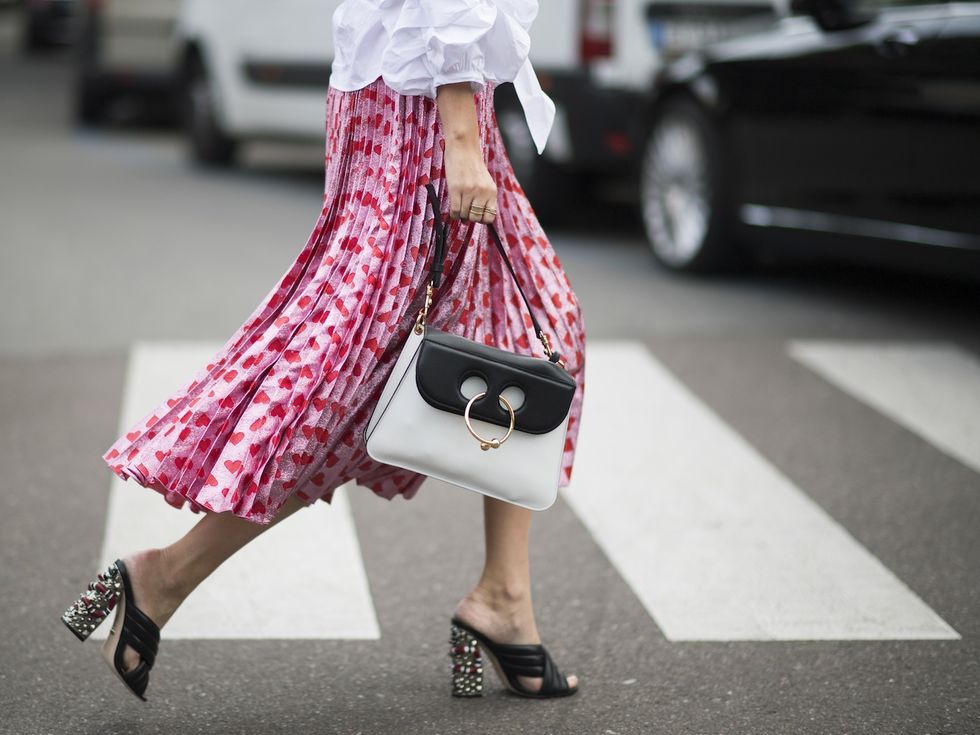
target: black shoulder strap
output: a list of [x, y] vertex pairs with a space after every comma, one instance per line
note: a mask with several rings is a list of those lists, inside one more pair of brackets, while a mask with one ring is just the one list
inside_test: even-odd
[[[433, 183], [429, 182], [426, 185], [429, 201], [434, 211], [436, 220], [433, 227], [434, 255], [430, 270], [433, 288], [438, 288], [441, 278], [445, 256], [446, 241], [449, 223], [442, 220], [440, 202]], [[529, 302], [517, 278], [516, 274], [497, 232], [492, 223], [487, 224], [495, 244], [510, 272], [526, 306], [536, 333], [539, 339], [551, 349], [549, 357], [550, 361], [558, 362], [562, 355], [545, 343], [547, 339], [534, 315]]]

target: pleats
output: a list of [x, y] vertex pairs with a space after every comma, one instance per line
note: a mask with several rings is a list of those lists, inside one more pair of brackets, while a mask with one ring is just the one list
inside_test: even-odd
[[[229, 512], [258, 523], [268, 523], [291, 493], [306, 503], [331, 500], [336, 487], [352, 479], [384, 498], [412, 498], [425, 476], [370, 459], [361, 434], [423, 301], [431, 254], [432, 218], [424, 184], [432, 180], [440, 197], [444, 221], [449, 211], [443, 164], [444, 145], [435, 100], [419, 95], [398, 95], [380, 79], [358, 91], [327, 90], [324, 204], [304, 248], [245, 322], [187, 384], [120, 436], [102, 456], [116, 474], [162, 493], [177, 508], [188, 502], [193, 511]], [[573, 401], [560, 484], [569, 484], [584, 384], [584, 326], [576, 296], [513, 173], [503, 148], [492, 107], [493, 84], [475, 96], [487, 165], [499, 186], [497, 227], [538, 319], [580, 384]], [[544, 355], [517, 289], [483, 224], [450, 220], [444, 275], [428, 318], [429, 325], [525, 354]]]

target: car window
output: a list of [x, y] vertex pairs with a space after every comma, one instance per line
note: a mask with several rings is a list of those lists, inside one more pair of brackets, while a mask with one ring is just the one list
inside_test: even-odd
[[648, 35], [654, 49], [665, 59], [675, 58], [692, 49], [700, 48], [713, 42], [766, 29], [776, 20], [775, 5], [767, 0], [751, 0], [735, 3], [708, 3], [665, 0], [651, 3], [645, 9]]
[[[957, 0], [837, 0], [838, 3], [857, 11], [863, 11], [873, 14], [878, 11], [885, 10], [891, 8], [912, 7], [946, 6]], [[794, 0], [773, 0], [775, 6], [782, 16], [808, 13], [803, 7], [794, 7]]]

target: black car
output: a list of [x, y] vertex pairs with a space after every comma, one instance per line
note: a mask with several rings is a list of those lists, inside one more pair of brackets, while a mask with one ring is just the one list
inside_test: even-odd
[[673, 60], [659, 73], [634, 134], [641, 145], [637, 171], [643, 221], [655, 256], [667, 267], [681, 271], [717, 270], [759, 255], [819, 254], [856, 261], [871, 261], [980, 277], [980, 2], [897, 5], [885, 2], [858, 4], [843, 0], [793, 0], [792, 13], [765, 31], [716, 43]]

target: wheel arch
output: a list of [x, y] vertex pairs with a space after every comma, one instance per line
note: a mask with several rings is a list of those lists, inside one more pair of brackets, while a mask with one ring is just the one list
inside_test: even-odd
[[179, 52], [179, 59], [178, 64], [181, 75], [185, 76], [192, 64], [199, 63], [205, 63], [204, 51], [202, 42], [196, 38], [189, 38], [184, 41]]
[[664, 81], [656, 85], [646, 97], [637, 118], [637, 140], [645, 140], [654, 124], [667, 108], [682, 100], [692, 103], [715, 124], [717, 130], [721, 133], [723, 129], [723, 107], [718, 97], [715, 84], [706, 76], [699, 76], [692, 79]]
[[198, 35], [185, 38], [179, 53], [179, 83], [185, 88], [190, 78], [190, 74], [197, 64], [203, 69], [207, 76], [213, 99], [215, 116], [222, 129], [230, 132], [235, 129], [234, 116], [230, 110], [224, 70], [219, 66], [219, 60], [215, 58], [216, 50]]

